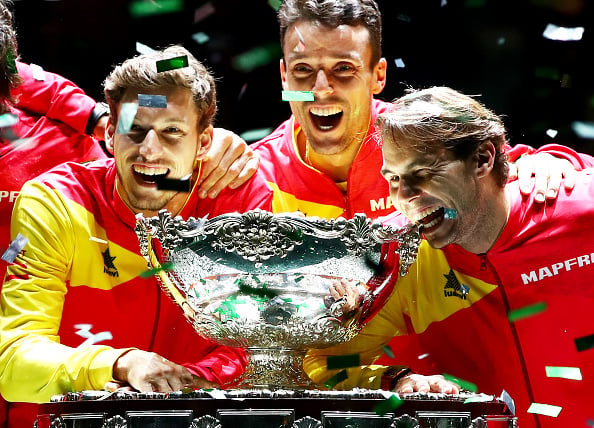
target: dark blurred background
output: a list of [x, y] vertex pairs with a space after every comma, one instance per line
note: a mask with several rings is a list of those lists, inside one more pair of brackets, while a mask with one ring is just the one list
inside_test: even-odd
[[[582, 152], [594, 154], [594, 137], [584, 134], [594, 126], [594, 68], [592, 64], [594, 24], [591, 1], [581, 0], [379, 0], [384, 19], [383, 52], [389, 63], [388, 86], [379, 97], [388, 101], [402, 95], [405, 88], [447, 85], [468, 94], [480, 95], [483, 102], [505, 118], [512, 143], [525, 143], [536, 146], [552, 143], [566, 144]], [[274, 128], [291, 113], [288, 104], [281, 102], [279, 70], [280, 47], [274, 6], [280, 0], [14, 0], [14, 10], [22, 60], [63, 75], [76, 83], [96, 99], [102, 100], [102, 81], [114, 65], [135, 54], [137, 41], [154, 49], [179, 42], [188, 48], [213, 71], [218, 80], [219, 110], [215, 124], [239, 132]], [[554, 41], [542, 36], [548, 24], [564, 27], [584, 27], [583, 37], [577, 41]]]

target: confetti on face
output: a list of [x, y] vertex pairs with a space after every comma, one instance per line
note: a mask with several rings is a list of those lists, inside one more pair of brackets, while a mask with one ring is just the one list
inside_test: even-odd
[[248, 143], [251, 142], [257, 141], [265, 137], [271, 133], [273, 129], [274, 128], [258, 128], [260, 129], [255, 129], [246, 131], [240, 135], [241, 138]]
[[303, 52], [305, 49], [305, 41], [303, 36], [297, 27], [296, 25], [294, 28], [295, 32], [297, 35], [299, 40], [297, 46], [292, 50], [295, 52]]
[[153, 53], [154, 51], [155, 50], [146, 45], [139, 42], [136, 42], [136, 50], [138, 53], [147, 55]]
[[45, 81], [45, 76], [43, 68], [41, 66], [31, 63], [30, 66], [32, 73], [33, 78], [37, 81]]
[[314, 95], [313, 91], [290, 91], [282, 90], [282, 101], [314, 101]]
[[576, 338], [574, 341], [576, 346], [576, 350], [579, 352], [587, 350], [592, 349], [594, 348], [594, 335], [588, 335], [590, 336], [579, 337], [581, 338]]
[[382, 347], [382, 348], [387, 357], [391, 358], [395, 358], [394, 354], [390, 346], [386, 345]]
[[509, 322], [513, 322], [536, 315], [544, 311], [547, 306], [545, 302], [541, 302], [531, 305], [508, 312], [508, 318]]
[[147, 278], [151, 277], [155, 275], [161, 271], [169, 271], [173, 269], [173, 264], [172, 262], [168, 262], [163, 264], [159, 267], [151, 269], [148, 270], [140, 273], [139, 276], [142, 278]]
[[108, 244], [108, 241], [104, 240], [103, 239], [92, 236], [88, 238], [90, 239], [88, 240], [95, 242], [103, 244]]
[[342, 370], [335, 375], [333, 376], [324, 383], [324, 386], [329, 389], [330, 389], [334, 388], [337, 384], [347, 379], [348, 375], [346, 370]]
[[15, 259], [18, 254], [22, 251], [28, 242], [28, 240], [26, 237], [19, 233], [9, 246], [2, 256], [1, 259], [8, 263], [12, 263]]
[[584, 32], [584, 27], [560, 27], [554, 24], [548, 23], [543, 33], [543, 37], [551, 40], [562, 41], [577, 41], [581, 40]]
[[567, 379], [578, 380], [582, 380], [582, 376], [580, 368], [574, 367], [545, 366], [546, 376], [549, 377], [554, 377]]
[[529, 413], [544, 415], [546, 416], [557, 417], [561, 411], [562, 407], [546, 404], [538, 403], [531, 403], [527, 411]]
[[479, 391], [477, 385], [473, 383], [456, 377], [445, 373], [443, 375], [445, 379], [455, 383], [459, 385], [462, 388], [468, 391], [475, 392]]
[[444, 218], [447, 219], [456, 219], [457, 217], [457, 210], [449, 208], [444, 208]]
[[166, 96], [162, 95], [156, 95], [138, 94], [138, 106], [141, 107], [164, 108], [167, 108], [167, 100]]
[[180, 179], [176, 179], [161, 177], [156, 181], [157, 189], [160, 190], [172, 191], [185, 192], [191, 192], [191, 186], [190, 175], [189, 175]]
[[130, 3], [129, 10], [130, 15], [135, 18], [177, 12], [183, 11], [184, 4], [183, 0], [162, 0], [150, 2], [142, 0], [137, 0]]
[[183, 68], [188, 66], [188, 57], [185, 55], [181, 56], [157, 61], [156, 64], [157, 68], [157, 72], [162, 72]]
[[391, 397], [387, 399], [380, 402], [373, 410], [376, 414], [381, 415], [388, 413], [401, 406], [404, 402], [403, 400], [399, 399], [396, 395], [392, 395]]
[[209, 16], [215, 13], [216, 9], [215, 8], [211, 2], [209, 2], [205, 4], [196, 9], [194, 13], [194, 23], [200, 22]]
[[359, 354], [348, 354], [350, 355], [330, 356], [327, 357], [327, 370], [338, 369], [342, 369], [352, 367], [356, 367], [360, 366], [360, 358]]
[[202, 32], [197, 32], [192, 35], [192, 38], [196, 43], [201, 44], [207, 43], [210, 39], [210, 38], [206, 33]]
[[398, 58], [396, 59], [395, 60], [395, 64], [397, 68], [405, 68], [405, 65], [403, 60], [401, 59], [403, 58]]
[[121, 106], [116, 130], [116, 134], [127, 134], [130, 130], [135, 118], [138, 107], [138, 104], [134, 103], [123, 103]]

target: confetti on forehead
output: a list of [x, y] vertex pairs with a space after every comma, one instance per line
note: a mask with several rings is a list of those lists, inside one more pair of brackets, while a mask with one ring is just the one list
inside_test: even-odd
[[577, 380], [582, 380], [582, 376], [580, 368], [574, 367], [545, 366], [546, 376], [548, 377], [552, 377], [568, 379]]
[[527, 306], [508, 312], [508, 321], [513, 322], [536, 315], [546, 310], [547, 306], [545, 302], [540, 302], [535, 304]]
[[330, 370], [335, 369], [339, 369], [351, 367], [356, 367], [360, 366], [360, 358], [359, 354], [348, 354], [350, 355], [328, 356], [327, 359], [327, 369]]
[[314, 95], [313, 91], [292, 91], [282, 90], [282, 101], [314, 101]]
[[575, 27], [571, 28], [567, 27], [560, 27], [554, 24], [548, 23], [543, 33], [543, 37], [551, 40], [562, 41], [577, 41], [581, 40], [584, 32], [584, 27]]
[[22, 251], [28, 242], [28, 240], [26, 237], [19, 233], [9, 246], [2, 256], [1, 259], [8, 263], [12, 263], [15, 259], [18, 254]]
[[156, 63], [157, 69], [157, 73], [183, 68], [188, 66], [188, 57], [185, 55], [181, 56], [157, 61]]
[[118, 121], [116, 130], [116, 134], [127, 134], [130, 130], [135, 118], [137, 111], [138, 107], [138, 103], [123, 103], [121, 106]]
[[342, 370], [333, 376], [324, 383], [324, 386], [329, 389], [330, 389], [334, 388], [337, 384], [347, 379], [348, 375], [346, 370]]
[[138, 106], [141, 107], [164, 108], [167, 108], [167, 100], [166, 96], [162, 95], [142, 94], [138, 94]]
[[529, 413], [544, 415], [546, 416], [557, 417], [561, 411], [562, 407], [546, 404], [538, 403], [531, 403], [527, 411]]
[[147, 55], [153, 53], [155, 50], [152, 48], [144, 44], [137, 41], [136, 44], [136, 51], [141, 54]]
[[303, 52], [305, 49], [305, 42], [304, 38], [302, 34], [299, 30], [297, 26], [295, 24], [294, 28], [299, 40], [297, 46], [292, 50], [295, 52]]
[[581, 338], [576, 338], [574, 341], [576, 346], [576, 350], [579, 352], [591, 349], [594, 349], [594, 335], [588, 335], [590, 336], [579, 337]]
[[152, 0], [154, 1], [137, 0], [129, 4], [129, 11], [130, 15], [135, 18], [153, 15], [158, 15], [163, 14], [183, 11], [184, 4], [183, 0]]
[[34, 64], [30, 64], [30, 66], [32, 73], [33, 78], [38, 81], [45, 81], [45, 76], [43, 68], [41, 66]]

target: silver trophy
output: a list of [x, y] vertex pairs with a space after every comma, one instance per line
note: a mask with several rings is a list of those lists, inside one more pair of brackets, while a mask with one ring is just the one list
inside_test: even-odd
[[[365, 286], [369, 279], [378, 275], [381, 243], [396, 242], [400, 260], [400, 275], [404, 275], [415, 259], [421, 238], [418, 228], [412, 224], [399, 229], [373, 222], [363, 215], [357, 215], [352, 219], [329, 220], [256, 210], [241, 214], [233, 213], [210, 218], [174, 218], [164, 209], [155, 217], [147, 218], [138, 213], [136, 230], [141, 251], [165, 291], [179, 306], [198, 334], [220, 344], [247, 349], [248, 365], [243, 375], [231, 386], [241, 388], [276, 389], [316, 389], [315, 385], [301, 368], [307, 349], [328, 347], [349, 340], [359, 332], [362, 322], [371, 311], [377, 298], [387, 286], [387, 280], [374, 287]], [[347, 279], [356, 285], [360, 297], [357, 306], [346, 311], [344, 298], [336, 299], [330, 298], [329, 287], [341, 279]]]

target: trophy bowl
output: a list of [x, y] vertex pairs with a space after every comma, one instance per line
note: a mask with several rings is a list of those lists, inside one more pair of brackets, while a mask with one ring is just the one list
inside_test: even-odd
[[[374, 288], [365, 285], [381, 265], [381, 243], [397, 241], [400, 260], [400, 274], [404, 275], [416, 256], [421, 237], [418, 228], [412, 224], [398, 229], [367, 219], [365, 215], [357, 215], [352, 219], [330, 220], [255, 210], [244, 213], [225, 214], [210, 219], [173, 217], [164, 209], [157, 216], [148, 218], [138, 213], [136, 229], [141, 251], [166, 293], [176, 302], [199, 335], [223, 345], [244, 348], [247, 352], [248, 364], [243, 375], [229, 386], [259, 389], [316, 389], [315, 385], [301, 368], [307, 349], [328, 347], [349, 340], [357, 334], [386, 284]], [[351, 280], [359, 294], [358, 305], [345, 311], [345, 298], [332, 299], [329, 287], [342, 279]]]

